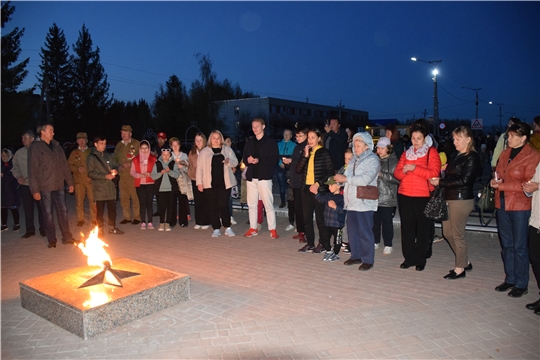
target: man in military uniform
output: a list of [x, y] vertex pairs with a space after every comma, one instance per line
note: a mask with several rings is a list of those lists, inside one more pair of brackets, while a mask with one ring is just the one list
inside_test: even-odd
[[96, 222], [96, 211], [93, 196], [91, 179], [88, 177], [87, 164], [87, 156], [91, 153], [91, 149], [87, 145], [88, 143], [87, 134], [83, 132], [79, 132], [76, 137], [78, 148], [72, 151], [68, 159], [68, 163], [74, 179], [75, 194], [76, 200], [76, 208], [78, 221], [77, 226], [79, 227], [84, 225], [84, 201], [85, 197], [87, 195], [89, 204], [91, 220], [94, 226]]
[[[134, 225], [140, 224], [140, 206], [134, 183], [134, 179], [130, 174], [131, 167], [133, 158], [139, 155], [139, 141], [132, 138], [132, 127], [129, 125], [124, 125], [121, 129], [121, 141], [117, 143], [114, 153], [115, 159], [119, 165], [118, 170], [120, 178], [119, 183], [120, 201], [124, 218], [119, 224], [126, 224], [130, 222]], [[130, 208], [130, 200], [133, 207], [133, 222], [132, 219]]]

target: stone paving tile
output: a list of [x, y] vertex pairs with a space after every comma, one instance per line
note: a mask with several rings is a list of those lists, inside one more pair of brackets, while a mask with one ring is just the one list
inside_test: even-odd
[[[301, 358], [394, 358], [398, 359], [435, 358], [538, 358], [539, 318], [524, 308], [524, 303], [535, 301], [536, 291], [520, 299], [512, 299], [492, 290], [504, 277], [497, 238], [486, 234], [468, 233], [470, 257], [475, 269], [462, 281], [451, 282], [441, 279], [453, 265], [453, 254], [445, 242], [434, 244], [434, 255], [422, 273], [399, 269], [401, 261], [399, 235], [397, 230], [393, 255], [385, 256], [376, 251], [376, 265], [368, 274], [342, 265], [347, 256], [335, 263], [323, 263], [319, 254], [298, 254], [299, 244], [290, 238], [291, 234], [279, 231], [287, 222], [285, 217], [278, 217], [278, 230], [282, 237], [276, 240], [269, 239], [266, 229], [257, 238], [247, 239], [242, 237], [211, 239], [209, 231], [175, 228], [171, 233], [143, 232], [131, 225], [123, 226], [127, 235], [106, 238], [112, 258], [125, 257], [175, 271], [191, 274], [191, 300], [84, 341], [20, 307], [18, 281], [83, 265], [86, 260], [77, 248], [68, 245], [46, 250], [44, 238], [19, 239], [20, 234], [2, 233], [2, 309], [2, 359], [40, 358], [105, 358], [116, 359], [183, 358], [251, 359], [256, 358], [296, 359]], [[248, 218], [245, 212], [235, 211], [235, 217], [241, 225]], [[235, 232], [242, 233], [245, 226], [235, 225]], [[67, 197], [72, 207], [73, 198]]]

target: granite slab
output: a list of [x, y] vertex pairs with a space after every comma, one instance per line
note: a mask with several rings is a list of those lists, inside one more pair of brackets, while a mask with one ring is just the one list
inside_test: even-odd
[[19, 282], [22, 307], [82, 338], [86, 339], [190, 299], [190, 276], [186, 274], [181, 274], [129, 259], [121, 258], [113, 261], [112, 268], [138, 273], [139, 275], [122, 279], [122, 287], [105, 284], [101, 284], [80, 288], [78, 287], [102, 270], [97, 267], [83, 266]]

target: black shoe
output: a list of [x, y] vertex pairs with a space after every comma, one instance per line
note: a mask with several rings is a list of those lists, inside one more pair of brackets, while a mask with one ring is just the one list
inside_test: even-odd
[[371, 269], [372, 267], [373, 269], [373, 264], [362, 263], [359, 268], [359, 270], [363, 271], [367, 271]]
[[131, 223], [131, 221], [126, 219], [123, 220], [118, 223], [121, 224], [123, 224], [121, 225]]
[[46, 232], [44, 230], [40, 230], [40, 236], [45, 237], [46, 237]]
[[61, 242], [65, 245], [73, 244], [76, 244], [78, 241], [72, 238], [72, 239], [67, 241], [63, 241]]
[[473, 268], [472, 263], [470, 263], [463, 269], [466, 271], [471, 271]]
[[514, 284], [511, 284], [504, 282], [503, 283], [496, 287], [495, 290], [501, 292], [502, 292], [506, 291], [515, 286]]
[[35, 232], [27, 232], [20, 238], [29, 238], [33, 236], [35, 236]]
[[453, 270], [451, 270], [448, 274], [444, 276], [444, 279], [448, 279], [452, 280], [456, 279], [463, 278], [466, 276], [466, 272], [465, 270], [459, 274], [458, 274]]
[[133, 225], [137, 225], [141, 223], [141, 221], [140, 220], [136, 220], [136, 219], [132, 221], [131, 224]]
[[417, 270], [415, 271], [423, 271], [425, 269], [425, 265], [417, 265], [415, 269]]
[[78, 221], [76, 226], [79, 227], [83, 226], [84, 225], [84, 221]]
[[534, 311], [534, 314], [539, 315], [540, 315], [540, 307], [538, 308]]
[[540, 308], [540, 300], [535, 301], [537, 302], [531, 303], [526, 305], [526, 308], [530, 310], [535, 310], [539, 308]]
[[56, 248], [56, 242], [49, 242], [48, 244], [48, 248]]
[[520, 288], [514, 287], [508, 294], [508, 296], [516, 298], [518, 298], [528, 293], [528, 289], [526, 288]]
[[14, 226], [12, 230], [14, 232], [16, 232], [20, 230], [20, 226], [21, 225], [18, 224], [14, 225]]
[[279, 208], [283, 208], [287, 205], [285, 203], [281, 203], [279, 206]]
[[407, 269], [412, 265], [409, 265], [404, 262], [400, 265], [401, 270], [402, 269]]
[[361, 264], [362, 262], [362, 260], [360, 259], [349, 259], [344, 262], [344, 265], [348, 266], [350, 265]]
[[110, 228], [108, 232], [109, 234], [113, 234], [120, 235], [124, 234], [124, 232], [115, 227], [111, 228]]

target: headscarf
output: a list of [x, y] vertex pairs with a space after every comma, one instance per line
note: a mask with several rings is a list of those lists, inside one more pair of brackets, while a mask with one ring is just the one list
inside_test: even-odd
[[12, 151], [6, 148], [5, 148], [1, 150], [3, 151], [1, 152], [7, 152], [8, 154], [8, 158], [7, 162], [9, 162], [13, 157], [13, 153], [11, 152]]
[[364, 142], [368, 147], [368, 148], [371, 152], [373, 149], [373, 142], [372, 138], [370, 134], [366, 132], [357, 132], [353, 137], [352, 144], [353, 142], [353, 155], [357, 156], [356, 155], [354, 152], [354, 141], [358, 138]]
[[[149, 152], [145, 154], [139, 151], [139, 158], [141, 162], [144, 161], [148, 160], [150, 155], [150, 152]], [[139, 146], [143, 144], [143, 143], [147, 143], [146, 144], [150, 150], [150, 143], [146, 140], [142, 140]]]

